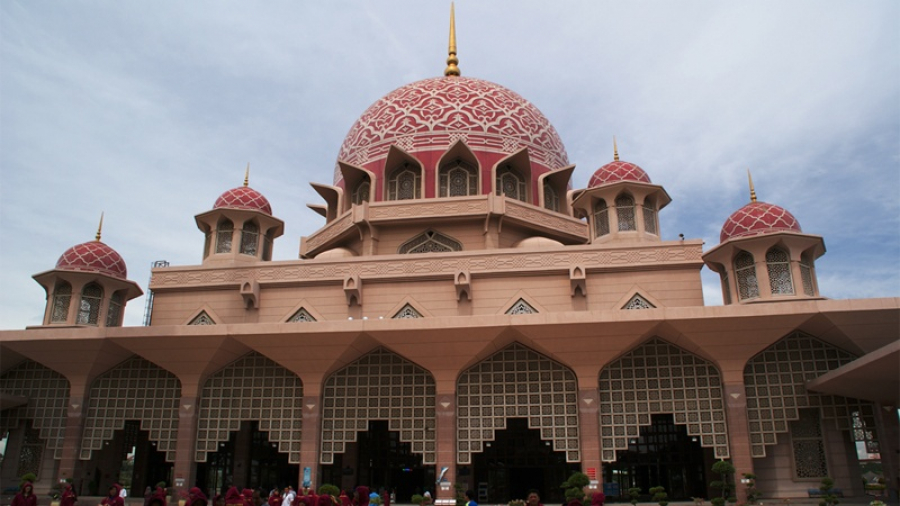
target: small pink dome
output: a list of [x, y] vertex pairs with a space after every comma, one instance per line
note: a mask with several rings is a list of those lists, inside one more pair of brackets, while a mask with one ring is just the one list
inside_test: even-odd
[[261, 193], [247, 186], [242, 186], [224, 192], [216, 201], [213, 207], [214, 209], [225, 208], [253, 210], [260, 211], [271, 216], [272, 210], [270, 203]]
[[731, 238], [758, 235], [769, 233], [786, 231], [795, 232], [802, 232], [800, 225], [794, 216], [782, 207], [764, 202], [751, 202], [733, 213], [725, 222], [720, 232], [720, 243]]
[[93, 241], [73, 246], [64, 252], [57, 262], [56, 269], [72, 271], [94, 272], [125, 280], [127, 276], [127, 268], [123, 259], [114, 249], [99, 241]]
[[617, 160], [607, 164], [596, 170], [591, 179], [588, 186], [592, 188], [611, 183], [622, 181], [631, 181], [647, 183], [652, 183], [646, 172], [638, 166], [629, 162]]

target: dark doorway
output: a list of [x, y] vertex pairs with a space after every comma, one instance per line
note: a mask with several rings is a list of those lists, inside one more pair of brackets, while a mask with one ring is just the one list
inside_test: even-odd
[[675, 424], [671, 415], [651, 415], [651, 425], [640, 429], [640, 437], [630, 440], [627, 451], [617, 451], [617, 461], [604, 466], [605, 482], [618, 484], [623, 496], [629, 488], [639, 487], [645, 497], [651, 487], [664, 486], [670, 500], [688, 500], [694, 497], [706, 497], [707, 493], [705, 469], [704, 451], [696, 437], [688, 436], [685, 426]]
[[565, 452], [553, 452], [552, 442], [541, 439], [539, 430], [528, 428], [526, 419], [514, 418], [507, 420], [507, 428], [496, 432], [495, 440], [485, 444], [484, 451], [473, 455], [473, 470], [481, 501], [494, 503], [505, 502], [515, 499], [525, 499], [532, 488], [538, 490], [543, 503], [560, 503], [564, 501], [563, 491], [559, 486], [571, 473], [579, 469], [579, 465], [565, 462]]
[[262, 488], [266, 490], [291, 484], [296, 486], [299, 473], [299, 465], [289, 464], [288, 455], [278, 451], [277, 444], [269, 441], [267, 432], [260, 431], [258, 421], [242, 421], [239, 431], [232, 432], [228, 441], [220, 443], [218, 451], [207, 454], [207, 462], [198, 464], [197, 475], [197, 486], [210, 494], [223, 493], [231, 486], [242, 488]]
[[399, 432], [389, 430], [388, 421], [369, 421], [367, 432], [358, 432], [357, 443], [348, 443], [346, 453], [335, 455], [333, 464], [322, 467], [322, 481], [344, 488], [353, 487], [342, 483], [362, 484], [377, 492], [383, 488], [395, 492], [397, 502], [409, 502], [412, 494], [421, 494], [426, 490], [434, 494], [435, 475], [434, 466], [424, 466], [420, 455], [412, 452], [410, 444], [399, 441]]
[[153, 488], [158, 482], [165, 482], [167, 486], [171, 485], [173, 464], [166, 461], [165, 452], [157, 451], [157, 442], [149, 440], [149, 432], [141, 429], [139, 421], [130, 420], [125, 422], [122, 430], [115, 431], [112, 440], [105, 442], [102, 449], [94, 453], [91, 466], [96, 466], [94, 478], [85, 489], [86, 493], [106, 494], [108, 487], [117, 482], [126, 489], [129, 496], [142, 497], [147, 486]]

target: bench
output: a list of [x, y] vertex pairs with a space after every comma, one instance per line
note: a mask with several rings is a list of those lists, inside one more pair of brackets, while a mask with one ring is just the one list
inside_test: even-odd
[[811, 498], [820, 498], [828, 494], [833, 495], [837, 497], [844, 497], [843, 494], [842, 489], [838, 489], [836, 488], [825, 491], [823, 491], [817, 488], [808, 489], [808, 496]]

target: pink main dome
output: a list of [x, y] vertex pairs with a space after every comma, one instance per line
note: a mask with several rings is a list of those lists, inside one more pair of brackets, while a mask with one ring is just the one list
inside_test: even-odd
[[[568, 165], [568, 157], [559, 135], [544, 115], [532, 104], [511, 90], [490, 82], [470, 77], [436, 77], [415, 82], [396, 89], [370, 106], [352, 126], [341, 146], [337, 160], [361, 167], [375, 161], [385, 159], [392, 144], [411, 154], [433, 151], [444, 151], [461, 138], [474, 153], [487, 152], [508, 155], [527, 147], [531, 161], [551, 171]], [[340, 170], [336, 168], [335, 184], [342, 179]]]
[[57, 262], [56, 269], [72, 271], [94, 272], [125, 280], [127, 276], [127, 268], [123, 259], [114, 249], [99, 241], [93, 241], [73, 246], [64, 252]]
[[261, 193], [247, 186], [242, 186], [227, 191], [218, 197], [213, 206], [214, 209], [225, 208], [253, 210], [260, 211], [271, 216], [272, 210], [270, 203]]
[[596, 170], [589, 182], [588, 187], [595, 187], [610, 183], [622, 181], [631, 181], [647, 183], [651, 183], [650, 178], [644, 170], [635, 164], [628, 162], [616, 160], [603, 166]]
[[720, 243], [731, 238], [758, 235], [774, 232], [788, 231], [793, 232], [802, 232], [799, 222], [790, 212], [779, 206], [762, 202], [751, 202], [733, 213], [725, 222], [720, 232]]

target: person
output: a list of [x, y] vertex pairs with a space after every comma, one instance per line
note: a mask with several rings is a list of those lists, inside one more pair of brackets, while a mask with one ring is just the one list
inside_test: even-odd
[[423, 505], [429, 505], [433, 503], [431, 492], [426, 490], [423, 495]]
[[603, 506], [605, 501], [605, 494], [602, 492], [596, 492], [592, 494], [591, 502], [591, 506]]
[[153, 494], [153, 489], [149, 485], [145, 487], [144, 496], [144, 506], [148, 506], [150, 499]]
[[241, 492], [242, 498], [245, 506], [253, 506], [253, 490], [248, 488], [244, 488]]
[[123, 500], [127, 498], [128, 494], [127, 489], [124, 487], [120, 487], [119, 495]]
[[216, 494], [213, 499], [213, 502], [212, 500], [214, 506], [225, 506], [225, 499], [223, 495], [221, 494]]
[[290, 485], [286, 487], [284, 495], [282, 501], [282, 506], [293, 506], [293, 503], [296, 498], [296, 494]]
[[207, 506], [208, 502], [207, 498], [200, 488], [196, 487], [189, 488], [188, 498], [184, 506]]
[[148, 506], [167, 506], [166, 489], [161, 486], [157, 486], [155, 491], [148, 502]]
[[20, 490], [12, 500], [11, 506], [37, 506], [37, 498], [33, 491], [33, 483], [30, 481], [24, 481], [20, 487]]
[[478, 504], [475, 499], [476, 497], [475, 492], [472, 490], [467, 490], [465, 493], [466, 500], [467, 498], [466, 506], [478, 506]]
[[364, 486], [358, 486], [355, 491], [353, 505], [356, 506], [369, 506], [369, 491], [368, 487]]
[[382, 502], [382, 506], [391, 506], [391, 495], [389, 490], [385, 488], [382, 488], [381, 491]]
[[328, 494], [323, 494], [318, 496], [317, 502], [317, 506], [334, 506], [334, 504], [332, 496]]
[[339, 497], [340, 505], [341, 506], [351, 506], [352, 503], [350, 498], [347, 493], [346, 490], [342, 489]]
[[281, 490], [277, 487], [272, 490], [268, 499], [268, 506], [281, 506], [282, 503]]
[[528, 495], [526, 501], [528, 506], [543, 506], [540, 501], [539, 493], [535, 490], [531, 490]]
[[74, 506], [77, 501], [77, 496], [71, 483], [66, 483], [66, 484], [60, 497], [60, 506]]
[[120, 492], [121, 486], [117, 484], [114, 484], [108, 488], [108, 495], [100, 502], [101, 506], [124, 506], [124, 499], [120, 496]]
[[227, 491], [225, 495], [225, 502], [226, 506], [245, 506], [244, 498], [240, 491], [235, 486], [231, 486]]

